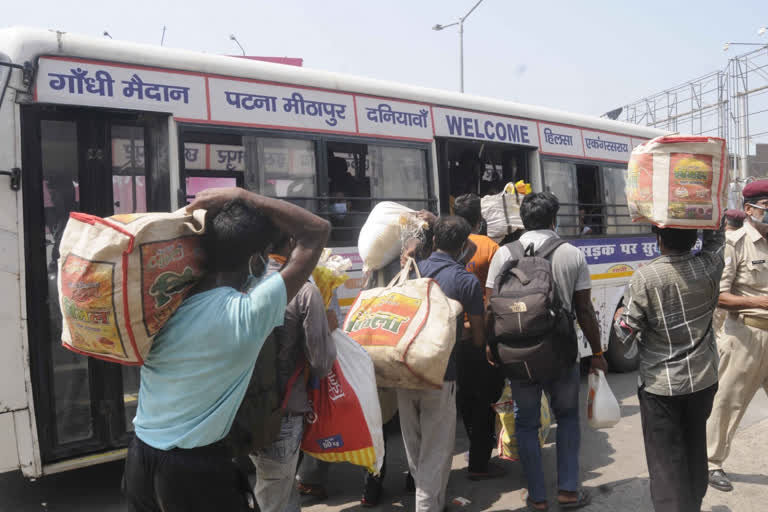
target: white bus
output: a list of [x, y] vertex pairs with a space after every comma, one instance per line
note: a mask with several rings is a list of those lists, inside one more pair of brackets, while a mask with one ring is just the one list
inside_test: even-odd
[[[61, 321], [55, 284], [59, 240], [70, 211], [82, 211], [102, 216], [141, 211], [166, 211], [182, 206], [202, 188], [234, 185], [293, 201], [333, 221], [332, 245], [358, 262], [354, 275], [341, 291], [342, 306], [349, 306], [361, 283], [360, 262], [356, 248], [357, 232], [374, 203], [389, 200], [446, 214], [452, 196], [472, 190], [485, 195], [509, 181], [526, 180], [537, 190], [551, 190], [562, 200], [560, 231], [582, 249], [591, 265], [595, 303], [603, 333], [603, 345], [609, 346], [609, 324], [627, 278], [637, 266], [655, 254], [655, 246], [645, 227], [630, 224], [624, 196], [624, 169], [633, 146], [662, 132], [638, 126], [491, 99], [295, 67], [41, 30], [9, 29], [0, 31], [0, 213], [0, 288], [2, 292], [0, 356], [0, 471], [20, 470], [30, 478], [122, 457], [131, 435], [138, 388], [138, 370], [73, 354], [60, 346]], [[592, 232], [580, 237], [585, 224]]]

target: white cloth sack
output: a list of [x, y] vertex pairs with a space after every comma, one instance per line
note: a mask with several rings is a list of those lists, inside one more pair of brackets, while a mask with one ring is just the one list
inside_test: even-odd
[[725, 140], [713, 137], [689, 136], [662, 136], [640, 145], [633, 150], [628, 166], [626, 182], [626, 194], [630, 216], [633, 222], [647, 222], [663, 228], [717, 229], [728, 202], [729, 177], [728, 156]]
[[401, 232], [403, 226], [409, 222], [414, 210], [394, 202], [385, 201], [378, 204], [373, 208], [361, 230], [358, 241], [358, 250], [363, 262], [363, 271], [377, 270], [387, 265], [400, 255], [402, 249]]
[[[362, 291], [349, 311], [344, 323], [344, 331], [369, 352], [375, 368], [377, 382], [380, 387], [423, 389], [440, 389], [456, 338], [457, 319], [463, 309], [460, 303], [447, 297], [433, 279], [421, 278], [413, 258], [407, 264], [388, 286]], [[408, 280], [409, 273], [413, 267], [416, 272], [418, 279]]]
[[487, 236], [497, 242], [501, 241], [506, 235], [518, 229], [522, 229], [523, 225], [520, 215], [520, 205], [523, 196], [518, 196], [515, 192], [514, 183], [508, 183], [502, 192], [498, 194], [484, 196], [481, 200], [481, 211], [487, 225]]
[[619, 404], [611, 390], [602, 370], [597, 370], [597, 374], [590, 373], [588, 379], [588, 385], [587, 416], [589, 425], [594, 429], [609, 428], [615, 426], [621, 418]]
[[128, 365], [142, 365], [155, 337], [204, 273], [204, 259], [200, 235], [204, 230], [205, 210], [198, 210], [189, 215], [182, 209], [172, 213], [151, 213], [121, 214], [106, 218], [80, 213], [71, 213], [60, 243], [58, 286], [60, 305], [63, 320], [62, 343], [65, 348], [92, 357]]

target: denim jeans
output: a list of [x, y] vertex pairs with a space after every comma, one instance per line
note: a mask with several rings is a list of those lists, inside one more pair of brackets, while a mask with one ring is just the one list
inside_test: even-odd
[[250, 457], [256, 468], [256, 483], [254, 493], [261, 512], [300, 512], [300, 505], [299, 496], [295, 486], [294, 477], [297, 467], [303, 430], [304, 417], [300, 415], [283, 417], [280, 435], [277, 440]]
[[579, 491], [579, 461], [580, 439], [579, 408], [579, 364], [575, 365], [558, 379], [542, 383], [535, 383], [524, 381], [511, 381], [512, 396], [517, 405], [515, 427], [520, 457], [527, 480], [530, 499], [536, 502], [546, 501], [546, 483], [543, 470], [541, 451], [538, 436], [540, 424], [541, 391], [547, 392], [550, 397], [550, 404], [557, 421], [556, 445], [557, 455], [558, 489], [564, 491]]

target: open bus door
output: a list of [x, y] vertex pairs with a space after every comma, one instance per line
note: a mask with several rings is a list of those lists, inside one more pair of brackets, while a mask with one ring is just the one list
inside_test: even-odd
[[[22, 140], [25, 175], [24, 202], [27, 307], [31, 373], [40, 456], [44, 474], [122, 456], [122, 450], [132, 438], [132, 421], [137, 403], [139, 368], [107, 363], [70, 352], [61, 346], [62, 319], [59, 309], [57, 286], [59, 243], [70, 212], [77, 211], [103, 216], [171, 208], [168, 165], [167, 118], [161, 115], [140, 115], [87, 109], [27, 106], [22, 109]], [[108, 451], [107, 457], [76, 458]]]
[[436, 137], [439, 179], [439, 191], [441, 214], [446, 214], [452, 211], [453, 199], [467, 193], [474, 193], [481, 197], [501, 192], [507, 183], [522, 180], [530, 182], [532, 175], [531, 162], [536, 155], [535, 148], [508, 144]]

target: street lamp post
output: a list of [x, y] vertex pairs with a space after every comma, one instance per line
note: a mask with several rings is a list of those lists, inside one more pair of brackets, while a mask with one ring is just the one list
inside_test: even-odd
[[730, 47], [735, 45], [742, 46], [759, 46], [763, 47], [768, 45], [764, 43], [752, 43], [732, 42], [727, 42], [723, 47], [723, 51], [728, 51]]
[[244, 57], [246, 55], [245, 51], [243, 47], [240, 43], [239, 41], [234, 34], [230, 34], [229, 39], [230, 37], [230, 40], [234, 41], [240, 49]]
[[432, 27], [434, 31], [440, 31], [446, 28], [457, 25], [459, 26], [460, 52], [460, 92], [464, 93], [464, 61], [463, 38], [464, 29], [463, 28], [465, 21], [472, 13], [484, 0], [479, 0], [469, 11], [456, 22], [445, 25], [437, 24]]

